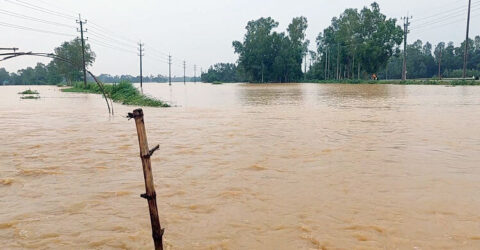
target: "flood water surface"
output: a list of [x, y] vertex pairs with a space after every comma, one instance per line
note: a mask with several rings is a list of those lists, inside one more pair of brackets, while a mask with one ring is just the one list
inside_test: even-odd
[[[166, 229], [164, 237], [168, 249], [480, 249], [480, 87], [367, 85], [324, 85], [310, 84], [268, 85], [175, 83], [171, 88], [165, 84], [145, 84], [144, 93], [171, 102], [175, 107], [166, 109], [143, 108], [150, 147], [160, 143], [160, 150], [151, 158], [161, 222]], [[0, 241], [3, 248], [77, 249], [106, 248], [148, 249], [153, 247], [147, 202], [138, 196], [145, 191], [134, 122], [123, 117], [137, 107], [115, 105], [116, 116], [110, 117], [100, 95], [64, 93], [54, 86], [30, 86], [40, 92], [39, 100], [21, 100], [17, 93], [29, 87], [0, 87]]]

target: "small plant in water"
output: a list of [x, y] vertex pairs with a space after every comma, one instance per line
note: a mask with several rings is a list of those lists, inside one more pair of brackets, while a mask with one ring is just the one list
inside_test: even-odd
[[30, 95], [26, 96], [22, 96], [21, 99], [40, 99], [40, 96], [34, 95]]
[[19, 94], [24, 95], [34, 95], [39, 94], [39, 92], [35, 90], [31, 91], [33, 90], [29, 89], [22, 92], [17, 93]]

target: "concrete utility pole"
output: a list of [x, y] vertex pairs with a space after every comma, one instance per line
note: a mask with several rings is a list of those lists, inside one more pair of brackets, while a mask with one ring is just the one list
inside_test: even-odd
[[407, 70], [406, 55], [407, 57], [407, 36], [409, 32], [409, 28], [408, 28], [410, 24], [409, 19], [412, 19], [413, 17], [409, 16], [401, 18], [404, 20], [404, 43], [403, 60], [402, 79], [404, 81], [406, 80]]
[[465, 45], [464, 58], [463, 77], [464, 78], [466, 78], [467, 68], [468, 55], [469, 39], [469, 30], [470, 22], [471, 4], [471, 0], [469, 0], [468, 9], [467, 23], [466, 36]]
[[171, 70], [172, 58], [170, 54], [169, 55], [169, 85], [171, 85]]
[[194, 81], [196, 84], [196, 72], [197, 66], [195, 63], [194, 68]]
[[142, 91], [143, 89], [143, 64], [142, 60], [144, 55], [144, 47], [143, 49], [144, 43], [143, 45], [140, 41], [140, 43], [138, 43], [139, 47], [139, 54], [138, 54], [140, 58], [140, 84]]
[[83, 21], [82, 22], [81, 16], [79, 13], [79, 20], [76, 21], [80, 24], [80, 30], [78, 30], [81, 34], [82, 52], [83, 69], [84, 83], [85, 88], [87, 84], [86, 66], [85, 55], [85, 45], [84, 36], [84, 32], [86, 32], [88, 31], [83, 29], [83, 25], [87, 23], [87, 20]]
[[183, 61], [184, 76], [184, 86], [186, 83], [186, 61]]
[[341, 44], [337, 43], [337, 61], [336, 74], [336, 78], [338, 81], [340, 77], [339, 73], [340, 74], [339, 72], [340, 68], [339, 69], [340, 57], [340, 50], [339, 45]]
[[439, 57], [438, 66], [438, 78], [441, 79], [442, 79], [441, 70], [442, 54], [442, 53], [443, 52], [441, 48], [439, 52], [440, 53]]
[[304, 79], [306, 79], [307, 69], [307, 53], [305, 54], [304, 63]]
[[327, 80], [327, 68], [328, 64], [327, 66], [328, 58], [328, 46], [327, 48], [324, 55], [325, 55], [325, 65], [324, 76], [324, 80]]

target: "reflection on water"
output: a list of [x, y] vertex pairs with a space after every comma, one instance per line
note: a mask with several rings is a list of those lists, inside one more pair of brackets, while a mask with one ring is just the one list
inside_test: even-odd
[[[145, 84], [143, 92], [178, 105], [169, 109], [144, 108], [150, 144], [160, 143], [161, 149], [152, 159], [161, 221], [166, 227], [166, 243], [170, 249], [460, 249], [480, 249], [480, 243], [480, 201], [478, 194], [480, 187], [480, 87], [464, 87], [369, 85], [327, 85], [305, 84], [268, 85], [229, 84], [180, 84]], [[63, 93], [55, 87], [31, 86], [40, 91], [40, 100], [21, 100], [17, 93], [27, 87], [0, 87], [0, 129], [2, 136], [0, 147], [0, 241], [5, 249], [28, 248], [119, 248], [142, 249], [153, 247], [147, 204], [139, 195], [144, 189], [135, 125], [122, 116], [136, 107], [116, 106], [116, 117], [109, 117], [104, 103], [99, 95]]]

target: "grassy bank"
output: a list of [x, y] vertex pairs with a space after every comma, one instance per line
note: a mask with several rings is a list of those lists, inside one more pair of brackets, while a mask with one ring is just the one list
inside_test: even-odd
[[321, 80], [315, 80], [305, 81], [305, 83], [333, 84], [384, 84], [407, 85], [439, 85], [462, 86], [471, 86], [480, 85], [480, 81], [468, 80], [437, 80], [433, 79], [427, 80], [408, 80], [404, 81], [398, 80], [376, 80], [378, 81], [370, 80], [352, 80], [346, 79], [348, 80], [327, 80], [329, 81]]
[[[133, 86], [133, 84], [126, 82], [122, 82], [114, 85], [112, 84], [108, 84], [104, 85], [106, 93], [111, 97], [114, 102], [120, 103], [126, 105], [146, 106], [153, 107], [171, 107], [167, 103], [144, 95], [140, 93], [138, 89]], [[88, 83], [86, 88], [83, 83], [75, 83], [73, 87], [62, 89], [63, 92], [80, 93], [87, 93], [102, 94], [102, 92], [96, 83]]]

